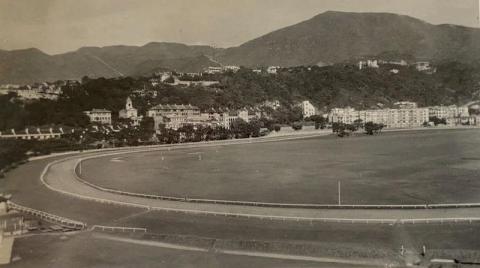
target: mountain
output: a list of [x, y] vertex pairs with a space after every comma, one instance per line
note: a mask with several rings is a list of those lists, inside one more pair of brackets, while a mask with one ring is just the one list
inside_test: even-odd
[[0, 83], [28, 83], [61, 79], [78, 79], [85, 75], [92, 77], [114, 77], [124, 75], [133, 75], [148, 74], [156, 70], [168, 69], [183, 72], [199, 71], [208, 66], [217, 66], [219, 62], [226, 65], [238, 65], [247, 67], [277, 65], [286, 67], [291, 66], [338, 63], [369, 56], [401, 55], [403, 59], [437, 61], [452, 60], [468, 62], [480, 60], [480, 29], [451, 25], [433, 25], [411, 17], [387, 13], [356, 13], [328, 11], [303, 22], [272, 32], [236, 47], [221, 49], [208, 46], [192, 46], [176, 43], [150, 43], [143, 46], [126, 46], [84, 47], [72, 52], [55, 55], [48, 55], [37, 49], [31, 49], [8, 51], [0, 50]]
[[161, 67], [182, 72], [190, 72], [197, 71], [209, 66], [214, 66], [218, 64], [208, 59], [221, 50], [207, 46], [191, 46], [175, 43], [155, 43], [139, 46], [82, 47], [76, 51], [55, 55], [48, 55], [37, 49], [14, 50], [10, 51], [0, 50], [0, 83], [13, 83], [24, 84], [42, 81], [52, 81], [60, 79], [79, 79], [86, 75], [90, 77], [116, 77], [124, 75], [150, 74]]
[[327, 62], [336, 63], [363, 56], [380, 54], [393, 51], [397, 53], [411, 55], [416, 58], [436, 61], [447, 60], [458, 60], [463, 61], [480, 59], [480, 29], [451, 25], [433, 25], [411, 17], [387, 13], [354, 13], [329, 11], [318, 15], [308, 20], [270, 33], [236, 47], [226, 49], [219, 58], [226, 64], [234, 64], [248, 66], [261, 66], [276, 65], [283, 66], [312, 65], [321, 62]]

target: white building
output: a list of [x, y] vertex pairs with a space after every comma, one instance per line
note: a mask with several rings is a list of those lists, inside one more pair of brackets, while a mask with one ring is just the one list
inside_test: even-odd
[[355, 120], [360, 119], [360, 117], [359, 112], [355, 110], [356, 109], [349, 107], [345, 107], [347, 108], [335, 108], [331, 109], [330, 113], [328, 114], [329, 122], [335, 122], [348, 124], [352, 124]]
[[109, 126], [112, 122], [111, 117], [111, 111], [104, 109], [93, 109], [90, 111], [84, 111], [85, 114], [90, 118], [90, 122], [94, 122], [104, 124], [109, 124]]
[[272, 74], [277, 74], [277, 73], [280, 68], [280, 66], [269, 66], [267, 69], [267, 73]]
[[422, 62], [417, 62], [414, 64], [416, 69], [419, 71], [429, 71], [433, 68], [430, 66], [430, 62], [426, 61], [420, 61]]
[[132, 101], [130, 97], [128, 97], [126, 101], [125, 109], [120, 110], [119, 113], [119, 118], [129, 119], [132, 120], [134, 126], [135, 125], [139, 125], [139, 124], [142, 119], [141, 115], [139, 118], [137, 109], [134, 108], [133, 105]]
[[155, 124], [155, 129], [158, 130], [160, 124], [164, 124], [166, 128], [177, 129], [182, 126], [188, 124], [193, 124], [201, 120], [201, 114], [199, 108], [195, 106], [190, 105], [175, 105], [177, 104], [169, 105], [164, 105], [160, 104], [151, 108], [147, 113], [148, 117], [153, 117]]
[[205, 73], [212, 74], [221, 73], [223, 72], [223, 68], [222, 67], [210, 66], [204, 70]]
[[360, 119], [363, 123], [370, 122], [382, 124], [387, 128], [406, 128], [419, 127], [423, 125], [423, 123], [428, 122], [428, 117], [429, 115], [428, 108], [406, 107], [408, 108], [389, 109], [378, 109], [362, 110], [358, 111], [352, 108], [335, 108], [330, 111], [329, 118], [330, 122], [336, 122], [348, 124], [351, 124]]
[[236, 72], [240, 70], [240, 67], [239, 66], [229, 65], [227, 66], [223, 66], [223, 70], [226, 71], [231, 71], [235, 73]]
[[300, 105], [302, 112], [303, 118], [306, 118], [317, 114], [315, 106], [314, 106], [309, 102], [311, 101], [305, 100]]
[[442, 119], [442, 118], [446, 119], [460, 117], [468, 117], [469, 115], [468, 107], [466, 106], [461, 106], [459, 107], [455, 105], [451, 105], [449, 106], [436, 106], [428, 107], [429, 111], [429, 117], [436, 117]]
[[369, 60], [365, 61], [359, 61], [358, 66], [359, 69], [361, 70], [366, 67], [371, 68], [379, 68], [378, 61], [376, 60]]
[[395, 101], [394, 106], [401, 109], [410, 109], [417, 108], [417, 103], [408, 101], [401, 101], [400, 102], [396, 102]]
[[268, 107], [274, 110], [277, 110], [281, 105], [279, 100], [275, 100], [271, 101], [268, 100], [263, 102], [263, 106]]

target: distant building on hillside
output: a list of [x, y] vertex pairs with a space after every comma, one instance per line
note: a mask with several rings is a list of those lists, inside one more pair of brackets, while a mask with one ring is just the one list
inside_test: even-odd
[[222, 73], [223, 71], [222, 67], [212, 66], [210, 66], [203, 71], [208, 74], [213, 74]]
[[281, 105], [279, 100], [275, 100], [271, 101], [269, 100], [267, 100], [263, 102], [263, 106], [268, 107], [274, 110], [277, 110]]
[[85, 114], [90, 118], [90, 122], [94, 122], [98, 123], [111, 125], [112, 121], [111, 116], [111, 111], [104, 109], [93, 109], [90, 111], [84, 111]]
[[369, 68], [379, 68], [378, 61], [376, 60], [368, 60], [364, 61], [359, 61], [358, 66], [359, 69], [361, 70], [368, 67]]
[[139, 124], [142, 119], [141, 115], [139, 118], [137, 109], [134, 108], [133, 105], [132, 101], [130, 97], [128, 97], [126, 101], [125, 109], [120, 110], [119, 113], [119, 118], [129, 119], [132, 120], [134, 126], [135, 125], [139, 125]]
[[236, 72], [241, 69], [239, 68], [241, 67], [233, 65], [229, 65], [227, 66], [223, 66], [223, 70], [226, 71], [231, 71], [235, 73]]
[[398, 101], [400, 102], [395, 102], [394, 105], [396, 108], [405, 109], [410, 109], [417, 108], [417, 103], [408, 101]]
[[300, 103], [300, 108], [301, 106], [303, 118], [306, 118], [317, 114], [317, 109], [309, 102], [311, 101], [306, 100]]
[[269, 66], [267, 69], [267, 73], [270, 74], [277, 74], [277, 73], [280, 68], [280, 66]]
[[430, 62], [426, 61], [419, 61], [421, 62], [416, 62], [414, 63], [415, 67], [418, 71], [431, 71], [432, 69], [431, 64], [430, 66]]

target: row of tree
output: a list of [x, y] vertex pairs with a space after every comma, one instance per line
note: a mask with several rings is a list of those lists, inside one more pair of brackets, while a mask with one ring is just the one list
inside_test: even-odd
[[363, 129], [364, 131], [367, 135], [371, 135], [378, 134], [384, 127], [384, 125], [380, 123], [369, 122], [363, 123], [361, 119], [358, 119], [353, 122], [353, 124], [349, 124], [337, 122], [333, 122], [332, 125], [332, 129], [333, 133], [335, 133], [340, 137], [348, 136], [353, 133], [359, 130], [359, 129]]

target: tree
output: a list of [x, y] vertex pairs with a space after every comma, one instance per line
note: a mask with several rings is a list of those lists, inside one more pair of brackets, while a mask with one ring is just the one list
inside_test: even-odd
[[293, 130], [297, 131], [302, 129], [303, 127], [302, 123], [298, 122], [294, 122], [291, 126]]
[[238, 118], [232, 122], [230, 126], [230, 130], [235, 138], [247, 138], [250, 136], [250, 132], [248, 123], [243, 120], [244, 119]]
[[356, 119], [353, 123], [353, 124], [356, 128], [357, 130], [364, 127], [363, 120], [361, 119]]
[[346, 124], [345, 127], [345, 129], [351, 132], [352, 133], [358, 130], [357, 126], [353, 124]]
[[306, 117], [306, 121], [314, 121], [315, 125], [315, 129], [323, 129], [325, 128], [328, 121], [327, 118], [324, 117], [320, 115], [314, 115], [307, 118]]
[[435, 127], [436, 126], [440, 124], [442, 124], [446, 125], [447, 123], [445, 118], [439, 118], [435, 116], [431, 117], [429, 117], [429, 121], [434, 123]]
[[384, 126], [383, 124], [379, 124], [371, 122], [366, 122], [364, 127], [366, 135], [371, 135], [379, 133], [382, 130]]

